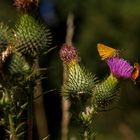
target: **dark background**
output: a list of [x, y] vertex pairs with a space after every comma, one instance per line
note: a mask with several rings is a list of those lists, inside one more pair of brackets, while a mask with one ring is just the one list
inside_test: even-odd
[[[140, 40], [140, 1], [138, 0], [96, 0], [88, 0], [84, 1], [78, 0], [42, 0], [40, 7], [40, 15], [42, 15], [42, 18], [50, 28], [53, 38], [52, 46], [58, 46], [44, 58], [42, 58], [41, 65], [48, 68], [46, 75], [48, 79], [43, 81], [43, 88], [45, 92], [45, 90], [56, 89], [56, 91], [49, 93], [45, 95], [44, 100], [48, 122], [49, 129], [52, 139], [56, 139], [60, 133], [61, 113], [61, 101], [60, 92], [62, 81], [62, 63], [59, 57], [59, 50], [61, 46], [65, 41], [66, 23], [66, 19], [69, 11], [73, 12], [75, 18], [74, 22], [75, 26], [75, 32], [73, 42], [75, 46], [79, 51], [82, 63], [86, 66], [86, 68], [95, 73], [100, 80], [104, 79], [109, 74], [109, 70], [107, 66], [100, 58], [97, 51], [96, 47], [97, 43], [103, 43], [107, 45], [121, 50], [121, 55], [126, 59], [132, 64], [135, 62], [140, 62], [140, 46], [139, 48]], [[121, 88], [120, 93], [121, 97], [117, 108], [113, 110], [100, 113], [95, 117], [95, 122], [93, 127], [97, 135], [97, 140], [136, 140], [140, 139], [140, 85], [134, 85], [131, 80], [121, 80], [120, 82]], [[0, 0], [0, 22], [3, 22], [13, 28], [18, 18], [18, 13], [16, 9], [13, 5], [13, 0]]]

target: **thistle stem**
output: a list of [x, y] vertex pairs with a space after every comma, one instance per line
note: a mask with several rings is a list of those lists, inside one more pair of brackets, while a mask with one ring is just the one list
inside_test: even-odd
[[63, 112], [62, 117], [62, 139], [60, 140], [67, 140], [68, 138], [68, 127], [70, 118], [69, 111], [69, 105], [70, 107], [69, 102], [65, 97], [62, 97], [62, 114]]
[[17, 140], [17, 138], [15, 130], [13, 121], [12, 116], [10, 113], [8, 117], [9, 117], [10, 133], [10, 140]]
[[85, 129], [84, 136], [84, 140], [88, 140], [88, 133]]
[[[36, 84], [34, 92], [34, 98], [38, 97], [40, 98], [35, 99], [34, 102], [35, 116], [37, 128], [39, 137], [39, 139], [43, 139], [43, 138], [47, 137], [47, 140], [49, 140], [49, 139], [48, 135], [49, 137], [48, 130], [47, 121], [45, 113], [45, 111], [43, 103], [43, 99], [42, 91], [41, 80], [36, 80], [35, 84], [36, 82]], [[36, 59], [34, 64], [34, 68], [37, 69], [39, 69], [38, 59]], [[42, 96], [40, 96], [41, 94]]]
[[[61, 140], [67, 140], [68, 138], [68, 131], [69, 131], [68, 127], [70, 119], [69, 109], [70, 105], [68, 100], [64, 97], [62, 97], [62, 122], [61, 127], [62, 125], [61, 134]], [[66, 38], [65, 40], [66, 44], [72, 46], [72, 40], [74, 31], [73, 20], [74, 18], [72, 14], [69, 14], [67, 20], [67, 29]], [[66, 78], [65, 68], [64, 66], [63, 75], [63, 83]]]
[[[10, 129], [9, 132], [10, 130], [9, 140], [17, 140], [16, 132], [13, 120], [12, 116], [12, 112], [10, 110], [9, 116], [8, 114], [9, 128]], [[6, 92], [7, 99], [10, 101], [12, 101], [11, 103], [13, 103], [13, 102], [13, 98], [7, 93]], [[12, 108], [12, 104], [10, 104], [11, 106]]]

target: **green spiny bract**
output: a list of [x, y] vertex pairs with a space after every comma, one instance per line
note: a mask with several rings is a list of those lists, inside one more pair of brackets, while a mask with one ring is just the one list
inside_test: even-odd
[[4, 68], [5, 72], [10, 74], [13, 75], [19, 74], [23, 75], [23, 74], [28, 72], [30, 69], [30, 67], [23, 57], [17, 53], [14, 53], [10, 55], [7, 59], [4, 64]]
[[12, 34], [11, 33], [11, 32], [7, 26], [2, 23], [0, 23], [0, 53], [4, 51], [10, 43]]
[[95, 89], [93, 91], [93, 102], [96, 107], [97, 107], [97, 111], [100, 108], [105, 108], [107, 107], [115, 101], [116, 101], [117, 97], [119, 97], [118, 94], [119, 87], [118, 85], [118, 81], [116, 77], [114, 77], [111, 73], [104, 81], [96, 85]]
[[17, 51], [24, 55], [29, 55], [33, 57], [38, 56], [36, 55], [43, 53], [41, 52], [46, 51], [47, 48], [51, 41], [51, 38], [50, 33], [47, 27], [44, 25], [35, 20], [33, 17], [25, 13], [26, 14], [21, 15], [19, 22], [16, 27], [15, 33], [14, 36], [14, 40], [13, 40], [15, 44]]
[[94, 88], [96, 79], [95, 76], [94, 76], [84, 68], [79, 65], [76, 61], [73, 61], [63, 67], [65, 67], [65, 72], [64, 72], [66, 76], [65, 78], [64, 76], [64, 83], [62, 89], [62, 93], [69, 98], [74, 98], [85, 97], [83, 98], [91, 96], [92, 90]]

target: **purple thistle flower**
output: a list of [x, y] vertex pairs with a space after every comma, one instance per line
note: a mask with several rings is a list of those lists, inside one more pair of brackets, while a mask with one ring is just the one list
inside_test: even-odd
[[129, 78], [130, 78], [133, 70], [133, 67], [129, 64], [131, 63], [129, 63], [125, 60], [121, 58], [115, 57], [111, 57], [113, 58], [107, 59], [107, 61], [106, 61], [110, 69], [114, 76], [115, 75], [116, 77]]
[[60, 50], [60, 56], [61, 60], [65, 63], [68, 63], [72, 61], [73, 60], [77, 60], [78, 62], [78, 54], [77, 49], [70, 45], [64, 44]]

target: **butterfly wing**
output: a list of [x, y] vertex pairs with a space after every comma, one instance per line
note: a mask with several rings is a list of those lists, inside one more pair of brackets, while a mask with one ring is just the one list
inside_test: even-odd
[[131, 75], [131, 79], [133, 80], [135, 84], [138, 82], [140, 82], [140, 67], [138, 63], [134, 63], [134, 67], [133, 71]]
[[107, 46], [103, 44], [97, 44], [97, 49], [99, 53], [99, 55], [100, 55], [102, 60], [104, 60], [113, 56], [117, 56], [118, 54], [118, 50], [115, 49]]

